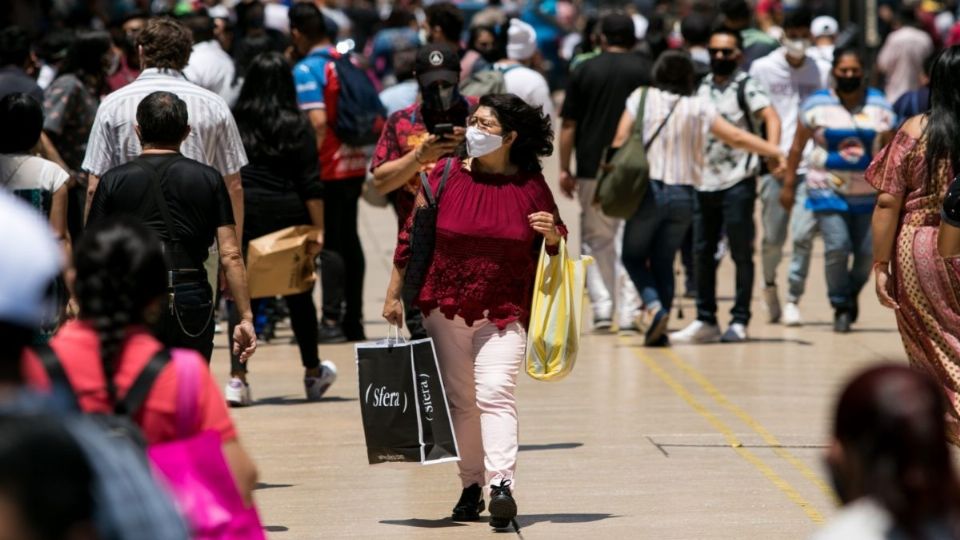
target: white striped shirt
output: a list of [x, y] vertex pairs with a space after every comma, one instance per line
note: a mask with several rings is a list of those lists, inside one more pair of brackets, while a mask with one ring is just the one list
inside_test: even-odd
[[[647, 153], [650, 170], [650, 178], [672, 185], [700, 185], [706, 151], [707, 136], [718, 113], [714, 105], [708, 100], [697, 96], [683, 97], [651, 87], [647, 94], [644, 112], [643, 140], [647, 142], [661, 125], [673, 105], [677, 103], [676, 108], [663, 129], [651, 145]], [[635, 119], [641, 96], [641, 89], [637, 89], [627, 98], [626, 111]]]
[[224, 176], [238, 172], [248, 162], [239, 133], [231, 112], [223, 98], [188, 81], [177, 71], [150, 68], [143, 71], [134, 82], [108, 95], [101, 103], [91, 133], [82, 168], [95, 176], [101, 176], [109, 170], [132, 160], [141, 154], [142, 149], [135, 131], [137, 106], [146, 96], [157, 91], [167, 91], [175, 94], [186, 103], [191, 132], [180, 148], [183, 155], [217, 169]]

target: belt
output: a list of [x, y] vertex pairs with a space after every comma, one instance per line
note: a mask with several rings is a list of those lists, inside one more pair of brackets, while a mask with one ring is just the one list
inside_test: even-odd
[[172, 286], [175, 285], [193, 283], [205, 283], [207, 280], [207, 276], [205, 270], [199, 269], [176, 269], [168, 272], [168, 285]]

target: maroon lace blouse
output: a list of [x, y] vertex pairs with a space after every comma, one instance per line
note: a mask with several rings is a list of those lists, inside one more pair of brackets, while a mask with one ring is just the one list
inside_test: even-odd
[[[524, 172], [513, 175], [494, 175], [467, 171], [459, 161], [452, 168], [439, 202], [436, 245], [433, 260], [416, 303], [426, 315], [437, 309], [450, 320], [459, 315], [471, 326], [477, 320], [488, 319], [501, 330], [514, 321], [527, 325], [542, 237], [529, 226], [528, 215], [541, 211], [552, 212], [557, 217], [557, 206], [541, 172]], [[412, 213], [400, 231], [394, 261], [397, 268], [404, 269], [409, 259], [410, 235], [413, 219]], [[428, 178], [434, 191], [439, 186], [445, 162], [441, 160]], [[565, 237], [568, 231], [557, 218], [558, 230]], [[548, 253], [557, 254], [557, 248], [548, 248]]]

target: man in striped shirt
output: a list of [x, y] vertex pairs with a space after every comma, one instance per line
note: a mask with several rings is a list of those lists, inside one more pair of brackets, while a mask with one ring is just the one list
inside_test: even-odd
[[248, 161], [232, 113], [223, 98], [186, 80], [182, 73], [191, 56], [192, 38], [189, 30], [177, 21], [167, 18], [151, 19], [138, 37], [138, 50], [144, 70], [136, 80], [106, 97], [100, 105], [91, 133], [82, 167], [90, 175], [88, 189], [85, 216], [88, 212], [101, 176], [109, 170], [132, 160], [140, 155], [142, 151], [135, 129], [136, 110], [143, 98], [156, 91], [167, 91], [175, 94], [186, 103], [191, 131], [181, 147], [181, 152], [185, 156], [217, 169], [223, 176], [229, 194], [238, 236], [243, 229], [243, 198], [240, 170]]

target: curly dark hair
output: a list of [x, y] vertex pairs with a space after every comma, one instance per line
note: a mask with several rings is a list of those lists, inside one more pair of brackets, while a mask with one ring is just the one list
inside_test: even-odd
[[654, 82], [653, 86], [663, 91], [670, 92], [682, 96], [691, 96], [695, 89], [695, 75], [693, 63], [688, 53], [680, 51], [667, 51], [660, 55], [653, 67], [653, 76]]
[[[540, 159], [553, 154], [553, 131], [550, 116], [543, 113], [542, 107], [531, 106], [514, 94], [490, 94], [480, 98], [479, 106], [490, 108], [501, 125], [504, 135], [512, 131], [517, 133], [517, 138], [510, 148], [510, 161], [522, 171], [537, 172], [542, 170]], [[465, 157], [466, 151], [464, 146], [461, 151]]]
[[184, 69], [190, 58], [193, 42], [191, 31], [181, 23], [169, 17], [161, 17], [151, 19], [137, 37], [137, 45], [143, 46], [143, 58], [144, 68], [170, 69], [180, 71]]
[[100, 353], [110, 402], [116, 403], [117, 390], [113, 380], [129, 326], [144, 324], [144, 311], [148, 305], [164, 295], [166, 288], [166, 266], [161, 243], [158, 237], [138, 221], [130, 217], [116, 216], [97, 223], [86, 230], [75, 252], [76, 283], [75, 288], [80, 310], [80, 319], [92, 325], [97, 332], [100, 344]]

